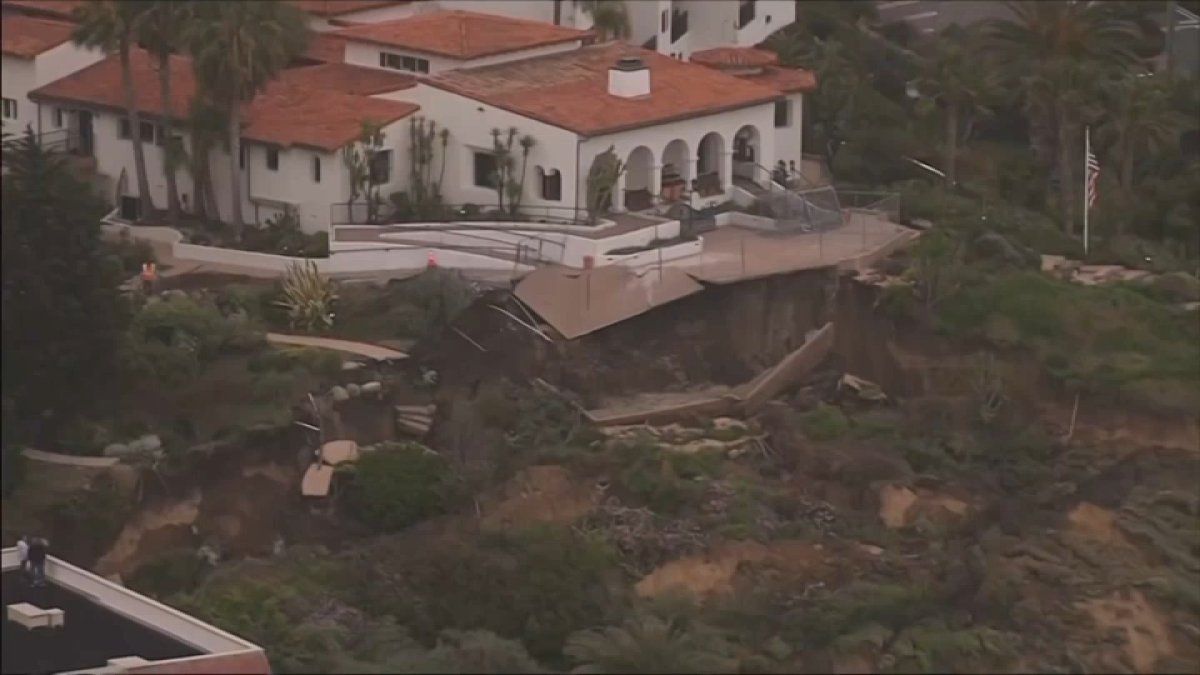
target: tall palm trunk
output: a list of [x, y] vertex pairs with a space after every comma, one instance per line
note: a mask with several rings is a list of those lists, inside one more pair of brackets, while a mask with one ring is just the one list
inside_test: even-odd
[[[160, 91], [162, 96], [164, 146], [164, 153], [177, 153], [181, 150], [174, 147], [170, 88], [169, 53], [163, 51], [159, 56]], [[178, 223], [180, 211], [180, 203], [176, 175], [176, 162], [167, 160], [164, 156], [164, 166], [168, 195], [168, 221], [172, 226]]]
[[231, 199], [232, 208], [231, 217], [231, 223], [234, 227], [237, 240], [241, 240], [244, 223], [242, 215], [241, 175], [240, 166], [240, 102], [235, 98], [230, 106], [228, 123], [228, 143], [230, 151]]
[[146, 218], [153, 214], [154, 207], [150, 191], [141, 136], [140, 121], [140, 115], [137, 109], [135, 91], [133, 83], [130, 54], [131, 45], [128, 39], [123, 37], [119, 49], [122, 72], [122, 81], [131, 137], [133, 143], [136, 177], [138, 185], [141, 217]]
[[944, 162], [946, 183], [953, 188], [956, 182], [956, 168], [959, 120], [959, 105], [955, 102], [948, 102], [947, 107], [946, 120], [945, 157]]
[[1071, 167], [1071, 127], [1063, 104], [1059, 104], [1056, 111], [1058, 132], [1057, 145], [1057, 159], [1060, 184], [1060, 206], [1064, 220], [1063, 225], [1064, 231], [1070, 234], [1074, 232], [1074, 223], [1076, 208], [1074, 199], [1073, 182]]

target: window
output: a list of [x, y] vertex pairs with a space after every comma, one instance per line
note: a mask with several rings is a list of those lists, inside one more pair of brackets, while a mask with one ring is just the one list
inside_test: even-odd
[[677, 41], [689, 31], [689, 12], [686, 10], [680, 10], [676, 9], [672, 10], [671, 27], [670, 25], [671, 34], [671, 42], [673, 43]]
[[139, 137], [142, 142], [154, 142], [156, 137], [154, 124], [149, 122], [141, 122], [139, 125]]
[[239, 145], [239, 168], [244, 169], [245, 167], [246, 154], [246, 150], [244, 145]]
[[785, 100], [775, 102], [774, 119], [774, 126], [777, 128], [782, 128], [790, 126], [790, 102]]
[[118, 121], [118, 138], [123, 139], [131, 139], [131, 129], [130, 124], [127, 118], [120, 118]]
[[64, 119], [63, 110], [60, 108], [55, 108], [53, 112], [53, 124], [55, 128], [62, 128]]
[[561, 192], [561, 172], [558, 170], [545, 171], [539, 168], [541, 175], [541, 191], [543, 199], [551, 201], [559, 201], [562, 199]]
[[266, 153], [266, 165], [269, 170], [273, 171], [277, 171], [279, 167], [279, 153], [277, 148], [267, 148]]
[[668, 29], [668, 17], [669, 15], [667, 10], [663, 10], [661, 13], [660, 26], [660, 32], [665, 33]]
[[3, 109], [2, 114], [4, 119], [15, 119], [17, 116], [17, 103], [15, 99], [3, 98]]
[[473, 160], [474, 170], [474, 185], [478, 187], [495, 188], [497, 181], [497, 165], [495, 156], [491, 153], [475, 151]]
[[321, 182], [321, 158], [318, 156], [314, 156], [312, 160], [313, 181], [317, 183]]
[[380, 67], [413, 72], [428, 73], [430, 65], [427, 59], [384, 52], [380, 52]]
[[737, 28], [740, 29], [748, 25], [755, 19], [756, 11], [755, 0], [741, 0], [739, 8], [739, 15]]
[[392, 152], [391, 150], [379, 150], [371, 157], [370, 174], [370, 178], [373, 185], [383, 185], [390, 182], [390, 175]]
[[120, 215], [123, 220], [134, 222], [138, 220], [140, 215], [140, 200], [136, 197], [122, 195], [120, 205]]

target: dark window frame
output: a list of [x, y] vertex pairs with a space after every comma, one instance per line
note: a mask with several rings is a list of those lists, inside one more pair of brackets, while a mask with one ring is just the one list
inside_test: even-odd
[[271, 171], [279, 171], [279, 149], [274, 147], [268, 147], [266, 150], [266, 168]]
[[377, 150], [372, 157], [369, 168], [370, 176], [371, 185], [385, 185], [391, 182], [392, 164], [392, 149]]
[[774, 128], [787, 128], [791, 126], [792, 122], [792, 108], [790, 100], [785, 100], [776, 101], [774, 111]]
[[131, 126], [129, 120], [125, 117], [118, 118], [118, 128], [117, 135], [119, 139], [126, 140], [132, 140]]
[[[473, 165], [473, 186], [495, 190], [498, 179], [498, 167], [495, 153], [478, 150], [473, 150], [472, 167]], [[481, 165], [481, 160], [486, 157], [486, 161]]]
[[315, 154], [312, 159], [312, 172], [314, 183], [321, 183], [321, 157]]
[[562, 175], [561, 171], [556, 169], [549, 171], [541, 169], [541, 177], [540, 186], [542, 199], [548, 201], [562, 201]]
[[146, 121], [139, 121], [139, 137], [142, 143], [155, 143], [159, 134], [156, 133], [156, 126], [154, 123]]
[[17, 119], [18, 115], [18, 103], [16, 99], [7, 98], [3, 98], [2, 107], [2, 111], [0, 111], [0, 115], [4, 119]]

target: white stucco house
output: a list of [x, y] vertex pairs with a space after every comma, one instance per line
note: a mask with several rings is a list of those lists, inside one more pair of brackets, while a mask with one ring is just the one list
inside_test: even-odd
[[21, 135], [28, 126], [39, 137], [53, 138], [55, 142], [66, 141], [65, 120], [59, 115], [50, 115], [43, 121], [37, 114], [37, 107], [28, 97], [29, 92], [104, 59], [103, 52], [75, 46], [70, 40], [74, 25], [50, 18], [39, 18], [6, 10], [0, 25], [2, 36], [2, 75], [0, 79], [2, 94], [2, 117], [4, 132]]
[[[296, 211], [305, 230], [322, 232], [329, 225], [331, 205], [349, 201], [351, 188], [341, 149], [355, 142], [366, 119], [382, 125], [387, 138], [404, 138], [404, 119], [419, 110], [414, 103], [376, 98], [371, 94], [394, 92], [414, 85], [412, 78], [385, 70], [361, 68], [345, 64], [324, 64], [287, 70], [243, 110], [242, 153], [239, 164], [244, 221], [259, 224], [289, 208]], [[113, 180], [114, 193], [108, 197], [129, 217], [136, 217], [137, 187], [130, 130], [124, 113], [119, 62], [113, 55], [89, 67], [35, 90], [29, 95], [43, 124], [60, 115], [73, 132], [95, 139], [86, 150], [95, 157], [97, 171]], [[170, 114], [175, 124], [175, 134], [188, 152], [193, 149], [185, 121], [196, 89], [190, 62], [184, 57], [171, 57], [172, 92], [171, 111], [163, 111], [155, 60], [142, 50], [133, 51], [132, 62], [142, 128], [136, 131], [142, 137], [152, 198], [161, 209], [167, 203], [162, 122], [164, 114]], [[223, 220], [230, 219], [230, 156], [221, 148], [212, 150], [210, 161], [215, 197]], [[379, 152], [375, 169], [382, 194], [402, 188], [406, 169], [396, 145]], [[185, 166], [175, 170], [182, 201], [187, 208], [195, 199], [195, 182]]]

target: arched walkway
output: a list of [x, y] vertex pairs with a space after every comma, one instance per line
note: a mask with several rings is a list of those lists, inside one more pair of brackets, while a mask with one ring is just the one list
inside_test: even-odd
[[702, 196], [708, 196], [722, 193], [729, 177], [725, 175], [725, 146], [723, 137], [719, 133], [710, 132], [701, 139], [697, 151], [697, 189]]
[[630, 153], [626, 161], [624, 200], [623, 204], [626, 210], [635, 211], [647, 209], [653, 205], [654, 185], [654, 156], [651, 150], [645, 146], [639, 146]]
[[662, 165], [661, 192], [663, 199], [667, 201], [676, 201], [682, 198], [692, 178], [691, 171], [691, 156], [687, 143], [681, 139], [676, 139], [667, 144], [663, 152]]
[[734, 137], [733, 148], [734, 177], [756, 182], [756, 178], [761, 179], [766, 178], [756, 176], [756, 165], [762, 165], [761, 138], [759, 131], [754, 125], [745, 125], [738, 130]]

